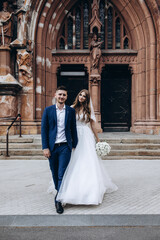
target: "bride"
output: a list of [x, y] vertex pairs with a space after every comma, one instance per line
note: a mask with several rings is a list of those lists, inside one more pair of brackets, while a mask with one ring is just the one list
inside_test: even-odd
[[90, 95], [88, 90], [84, 89], [79, 92], [72, 106], [76, 110], [76, 115], [78, 138], [78, 144], [76, 148], [72, 152], [70, 162], [65, 172], [60, 189], [56, 198], [56, 200], [61, 202], [63, 205], [67, 204], [75, 204], [96, 205], [101, 204], [105, 193], [110, 193], [118, 189], [116, 185], [112, 182], [110, 178], [107, 174], [102, 164], [102, 160], [98, 157], [95, 148], [95, 137], [97, 142], [100, 141], [98, 137], [95, 125], [96, 120], [93, 109], [90, 103]]

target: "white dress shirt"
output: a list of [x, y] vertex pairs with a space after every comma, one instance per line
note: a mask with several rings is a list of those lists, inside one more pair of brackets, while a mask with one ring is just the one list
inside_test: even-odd
[[57, 121], [57, 134], [55, 143], [67, 142], [65, 134], [65, 104], [64, 107], [61, 109], [59, 109], [56, 103], [56, 107]]

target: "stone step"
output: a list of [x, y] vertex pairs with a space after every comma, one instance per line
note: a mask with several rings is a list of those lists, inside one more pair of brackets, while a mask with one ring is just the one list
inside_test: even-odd
[[[148, 144], [160, 144], [160, 136], [158, 139], [156, 135], [155, 139], [152, 135], [149, 139], [149, 137], [133, 138], [130, 137], [128, 138], [125, 137], [125, 138], [117, 136], [117, 137], [115, 136], [114, 138], [110, 138], [106, 136], [105, 138], [100, 137], [101, 142], [102, 141], [105, 141], [109, 143], [110, 144], [122, 144], [120, 143], [129, 144], [141, 144], [145, 143]], [[9, 139], [9, 143], [37, 143], [41, 144], [41, 136], [39, 135], [32, 136], [30, 137], [26, 137], [25, 135], [21, 137], [17, 136], [10, 136]], [[0, 139], [0, 143], [6, 143], [6, 137], [4, 136], [2, 137], [1, 135]]]
[[105, 160], [103, 161], [108, 160], [160, 160], [160, 156], [122, 156], [116, 155], [118, 156], [111, 156], [109, 155], [105, 157], [101, 160]]
[[[117, 156], [119, 155], [115, 156], [111, 156], [109, 155], [102, 159], [105, 161], [108, 160], [160, 160], [160, 156]], [[18, 156], [10, 155], [10, 157], [6, 157], [1, 155], [0, 158], [0, 160], [46, 160], [48, 159], [42, 156]]]
[[[43, 155], [43, 151], [40, 149], [10, 149], [9, 151], [9, 155], [14, 156], [41, 156]], [[6, 150], [1, 150], [0, 153], [0, 155], [4, 155], [6, 154]]]
[[[19, 144], [15, 143], [9, 143], [9, 150], [14, 149], [29, 149], [27, 150], [34, 149], [40, 149], [40, 150], [42, 149], [42, 145], [39, 143], [29, 143], [31, 144], [27, 143], [17, 143]], [[4, 149], [5, 151], [6, 147], [6, 143], [0, 143], [0, 149]]]
[[[127, 134], [107, 134], [109, 133], [100, 135], [101, 141], [107, 141], [111, 146], [111, 151], [109, 155], [104, 158], [104, 160], [111, 159], [150, 159], [148, 160], [155, 159], [160, 159], [160, 136], [154, 136]], [[9, 151], [10, 157], [5, 157], [6, 149], [6, 137], [1, 135], [0, 139], [0, 159], [22, 159], [31, 160], [35, 159], [40, 160], [44, 160], [42, 149], [41, 142], [41, 135], [25, 135], [21, 137], [17, 136], [9, 136]]]
[[145, 138], [141, 139], [133, 139], [135, 138], [131, 139], [106, 139], [108, 138], [104, 139], [100, 138], [102, 139], [99, 140], [104, 141], [110, 144], [144, 144], [142, 143], [146, 144], [144, 143], [149, 144], [160, 144], [160, 139], [149, 139]]
[[[116, 144], [110, 143], [111, 149], [114, 150], [125, 150], [142, 149], [153, 149], [157, 150], [160, 149], [160, 144], [150, 144], [152, 143], [146, 144], [147, 143], [131, 144], [118, 143]], [[26, 149], [30, 150], [31, 149], [42, 149], [42, 147], [41, 143], [13, 143], [9, 143], [9, 149]], [[0, 149], [6, 149], [6, 143], [0, 143]]]
[[[159, 148], [158, 150], [138, 149], [134, 149], [136, 150], [111, 150], [111, 153], [110, 151], [109, 156], [142, 156], [160, 156], [160, 152]], [[41, 156], [43, 155], [43, 151], [40, 149], [10, 149], [9, 152], [10, 155], [13, 156]], [[5, 155], [6, 151], [5, 150], [1, 150], [0, 153], [0, 155]]]
[[[21, 137], [23, 138], [18, 137], [20, 138], [9, 138], [9, 143], [33, 143], [34, 142], [34, 138], [25, 138]], [[0, 143], [6, 143], [6, 138], [1, 138], [0, 141]], [[40, 142], [40, 139], [38, 139], [38, 142]]]
[[109, 154], [109, 156], [118, 156], [116, 155], [121, 156], [160, 156], [160, 150], [150, 150], [146, 149], [148, 150], [142, 149], [136, 149], [134, 150], [112, 150]]
[[138, 144], [113, 144], [111, 143], [110, 145], [112, 150], [129, 150], [138, 149], [136, 150], [140, 149], [144, 149], [148, 150], [146, 149], [159, 150], [160, 148], [160, 144], [150, 144], [152, 143], [146, 144], [147, 143], [143, 144], [145, 143], [140, 144], [142, 143]]
[[48, 159], [43, 156], [44, 155], [39, 156], [35, 155], [36, 156], [23, 156], [19, 155], [21, 156], [15, 155], [11, 155], [8, 157], [1, 155], [0, 158], [0, 160], [46, 160]]

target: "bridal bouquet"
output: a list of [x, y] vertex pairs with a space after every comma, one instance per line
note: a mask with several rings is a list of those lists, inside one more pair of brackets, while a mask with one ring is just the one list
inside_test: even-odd
[[97, 143], [96, 144], [96, 151], [98, 155], [98, 156], [103, 157], [105, 156], [110, 152], [111, 148], [109, 144], [105, 142], [99, 142]]

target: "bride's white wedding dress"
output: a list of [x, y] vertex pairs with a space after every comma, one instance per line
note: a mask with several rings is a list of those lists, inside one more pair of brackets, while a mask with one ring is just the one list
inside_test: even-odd
[[102, 161], [97, 155], [95, 148], [95, 144], [96, 144], [95, 140], [94, 135], [91, 129], [90, 124], [83, 121], [83, 114], [79, 115], [81, 116], [76, 116], [77, 123], [78, 141], [77, 147], [72, 152], [70, 162], [65, 172], [59, 192], [57, 196], [57, 200], [64, 204], [68, 203], [78, 205], [76, 204], [81, 204], [89, 205], [91, 204], [96, 205], [101, 204], [105, 193], [110, 193], [117, 190], [117, 186], [113, 183], [104, 168]]

